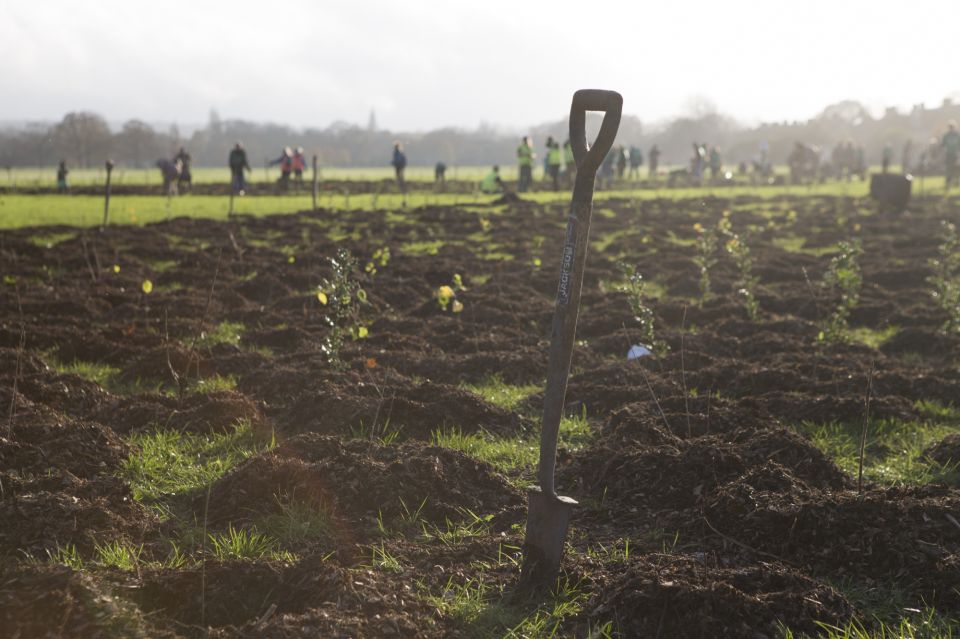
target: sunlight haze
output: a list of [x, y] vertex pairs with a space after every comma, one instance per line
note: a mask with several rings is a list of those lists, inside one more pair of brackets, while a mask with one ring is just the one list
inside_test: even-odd
[[115, 123], [134, 117], [152, 122], [205, 123], [212, 109], [224, 117], [322, 128], [337, 120], [365, 124], [372, 109], [381, 129], [424, 130], [445, 126], [474, 127], [482, 122], [513, 129], [564, 117], [572, 91], [584, 87], [612, 88], [625, 95], [625, 111], [651, 123], [688, 112], [693, 104], [705, 102], [745, 123], [813, 118], [826, 105], [845, 99], [860, 100], [876, 113], [888, 106], [937, 105], [960, 88], [960, 77], [945, 71], [957, 58], [957, 6], [954, 2], [927, 0], [889, 8], [877, 2], [777, 2], [746, 0], [704, 3], [572, 2], [335, 2], [286, 4], [242, 1], [152, 3], [104, 0], [95, 3], [53, 2], [6, 2], [0, 10], [0, 50], [5, 62], [0, 121], [58, 120], [68, 111], [93, 110]]

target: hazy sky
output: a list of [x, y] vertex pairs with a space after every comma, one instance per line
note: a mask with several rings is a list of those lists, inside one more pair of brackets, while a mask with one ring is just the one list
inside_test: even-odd
[[708, 98], [722, 111], [745, 121], [799, 119], [813, 116], [827, 104], [851, 97], [875, 109], [924, 101], [931, 106], [960, 89], [960, 3], [956, 0], [914, 0], [908, 4], [853, 0], [608, 1], [452, 0], [297, 1], [127, 0], [0, 0], [0, 120], [56, 120], [70, 110], [93, 110], [116, 122], [135, 117], [150, 121], [205, 122], [212, 108], [223, 117], [324, 127], [336, 119], [364, 123], [373, 108], [382, 129], [421, 130], [447, 125], [474, 127], [482, 121], [516, 128], [565, 116], [573, 90], [586, 87], [618, 89], [625, 97], [625, 110], [647, 122], [685, 113], [696, 96]]

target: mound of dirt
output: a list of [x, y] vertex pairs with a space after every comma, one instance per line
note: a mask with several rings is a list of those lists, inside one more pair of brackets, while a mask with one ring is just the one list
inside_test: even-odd
[[924, 450], [921, 456], [926, 459], [930, 460], [944, 467], [951, 467], [960, 465], [960, 434], [953, 433], [946, 436], [940, 441], [930, 446]]
[[[956, 524], [955, 514], [960, 506], [960, 496], [944, 487], [901, 489], [870, 489], [859, 495], [853, 491], [825, 491], [796, 484], [787, 491], [781, 486], [771, 486], [767, 479], [755, 475], [740, 479], [720, 488], [705, 499], [702, 515], [714, 530], [750, 547], [822, 574], [843, 577], [849, 575], [897, 581], [921, 594], [929, 604], [948, 607], [960, 604], [960, 596], [955, 589], [957, 571], [960, 566], [960, 528]], [[700, 515], [691, 512], [691, 524], [695, 527]]]
[[25, 420], [16, 420], [9, 437], [0, 437], [0, 471], [41, 476], [49, 472], [67, 472], [82, 478], [91, 478], [97, 475], [114, 473], [129, 455], [131, 449], [113, 431], [97, 423], [67, 420], [52, 422], [45, 420]]
[[606, 423], [605, 430], [610, 437], [626, 441], [635, 440], [645, 443], [667, 443], [648, 439], [654, 431], [660, 431], [671, 436], [685, 439], [730, 431], [745, 428], [759, 429], [777, 425], [776, 420], [765, 416], [757, 409], [727, 399], [708, 396], [694, 398], [678, 396], [661, 398], [657, 401], [650, 400], [628, 404], [612, 413]]
[[[296, 501], [309, 504], [328, 512], [334, 520], [373, 525], [379, 515], [387, 522], [417, 512], [423, 521], [441, 524], [447, 519], [462, 519], [466, 508], [479, 515], [506, 512], [516, 514], [523, 503], [522, 495], [489, 465], [453, 450], [412, 442], [399, 445], [384, 445], [362, 440], [342, 441], [338, 438], [308, 433], [290, 439], [273, 451], [253, 457], [234, 469], [213, 485], [208, 520], [215, 525], [247, 520], [277, 511], [281, 502]], [[195, 499], [194, 508], [202, 516], [205, 500], [205, 494]]]
[[841, 625], [855, 613], [850, 603], [837, 591], [781, 564], [768, 562], [756, 565], [726, 567], [714, 564], [704, 555], [695, 558], [670, 555], [651, 555], [631, 559], [624, 569], [613, 571], [595, 584], [596, 592], [585, 607], [587, 617], [595, 623], [611, 621], [623, 637], [722, 637], [752, 639], [781, 636], [780, 623], [796, 632], [819, 633], [817, 622]]
[[5, 637], [16, 638], [49, 637], [68, 637], [80, 639], [102, 639], [119, 636], [148, 636], [161, 638], [174, 637], [173, 633], [147, 628], [140, 615], [106, 590], [89, 575], [61, 566], [32, 563], [28, 564], [12, 562], [0, 567], [0, 626]]
[[705, 497], [721, 487], [770, 462], [775, 462], [782, 472], [790, 474], [785, 480], [788, 485], [798, 482], [828, 488], [841, 488], [850, 484], [845, 475], [813, 445], [791, 431], [780, 428], [759, 430], [744, 429], [725, 434], [687, 440], [667, 439], [656, 445], [628, 444], [604, 438], [598, 445], [581, 453], [576, 453], [559, 469], [562, 481], [576, 483], [582, 492], [599, 495], [618, 504], [628, 512], [649, 511], [679, 511], [695, 508]]
[[119, 539], [142, 540], [148, 531], [155, 528], [157, 520], [153, 513], [134, 500], [126, 483], [114, 477], [103, 477], [90, 481], [64, 473], [60, 475], [33, 480], [0, 477], [0, 482], [13, 484], [14, 490], [6, 491], [0, 502], [0, 555], [10, 556], [24, 553], [37, 557], [44, 557], [46, 553], [73, 543], [81, 552], [91, 552], [96, 545]]
[[517, 434], [529, 426], [528, 422], [514, 413], [489, 403], [472, 393], [448, 385], [426, 382], [415, 386], [389, 386], [378, 387], [371, 384], [351, 386], [327, 384], [314, 394], [305, 394], [276, 417], [277, 426], [285, 433], [314, 432], [325, 434], [346, 434], [361, 429], [371, 433], [399, 431], [402, 436], [429, 440], [434, 430], [446, 428], [458, 428], [465, 432], [485, 431], [501, 435]]
[[229, 432], [241, 421], [249, 421], [255, 430], [267, 430], [266, 420], [255, 403], [239, 392], [231, 391], [219, 391], [211, 393], [188, 395], [181, 404], [177, 398], [164, 395], [150, 394], [117, 397], [108, 402], [91, 415], [92, 419], [111, 426], [117, 433], [126, 434], [152, 428], [160, 428], [201, 433], [216, 432]]

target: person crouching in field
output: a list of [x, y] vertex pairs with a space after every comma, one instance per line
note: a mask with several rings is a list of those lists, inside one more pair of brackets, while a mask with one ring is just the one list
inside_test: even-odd
[[499, 166], [494, 165], [490, 173], [487, 174], [481, 182], [480, 187], [481, 192], [487, 194], [500, 193], [504, 192], [504, 184], [499, 174]]
[[241, 143], [237, 142], [231, 151], [228, 158], [228, 163], [231, 173], [231, 185], [233, 193], [242, 196], [245, 194], [245, 178], [244, 171], [250, 171], [251, 169], [248, 162], [246, 152]]
[[68, 176], [69, 170], [66, 165], [66, 160], [61, 160], [58, 166], [56, 178], [58, 192], [67, 192], [69, 188], [67, 176]]
[[160, 169], [163, 183], [163, 193], [168, 196], [173, 196], [178, 195], [178, 182], [182, 169], [182, 165], [179, 160], [173, 161], [165, 159], [161, 159], [156, 162], [156, 166]]

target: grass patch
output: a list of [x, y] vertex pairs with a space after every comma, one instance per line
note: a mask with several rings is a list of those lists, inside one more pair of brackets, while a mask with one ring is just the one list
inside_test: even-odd
[[236, 389], [237, 381], [235, 377], [229, 376], [213, 375], [215, 376], [199, 379], [191, 383], [189, 391], [192, 393], [207, 393], [221, 391], [228, 391]]
[[461, 387], [478, 395], [488, 402], [508, 410], [513, 410], [524, 399], [541, 389], [543, 385], [513, 385], [505, 383], [499, 375], [494, 375], [477, 384], [465, 384]]
[[820, 247], [805, 247], [806, 238], [791, 235], [772, 238], [773, 245], [787, 252], [804, 254], [814, 256], [823, 256], [837, 253], [837, 249], [835, 245]]
[[[587, 593], [576, 585], [564, 580], [560, 582], [557, 591], [543, 602], [529, 602], [507, 603], [503, 585], [486, 583], [483, 574], [459, 584], [452, 578], [447, 582], [441, 594], [428, 596], [427, 600], [453, 621], [466, 637], [474, 638], [499, 637], [517, 639], [542, 639], [556, 636], [562, 624], [580, 613], [587, 599]], [[612, 624], [604, 627], [591, 630], [586, 636], [598, 638], [612, 636]]]
[[124, 464], [122, 474], [130, 482], [133, 495], [135, 499], [164, 510], [166, 500], [172, 496], [202, 489], [223, 475], [231, 468], [252, 455], [271, 449], [276, 445], [275, 440], [264, 441], [255, 435], [248, 421], [241, 421], [232, 432], [203, 434], [163, 430], [132, 435], [128, 441], [139, 449], [129, 457]]
[[106, 364], [76, 360], [68, 363], [62, 363], [49, 353], [44, 353], [42, 358], [61, 375], [74, 375], [97, 384], [110, 393], [118, 395], [123, 395], [150, 392], [159, 392], [160, 383], [150, 386], [144, 384], [138, 380], [134, 382], [122, 379], [120, 369]]
[[293, 561], [297, 558], [291, 553], [279, 549], [278, 541], [268, 535], [255, 530], [237, 529], [230, 525], [227, 531], [220, 533], [214, 533], [209, 535], [210, 544], [208, 548], [211, 555], [221, 561], [237, 559], [242, 560], [250, 560], [267, 559], [285, 561]]
[[[539, 460], [539, 434], [523, 435], [513, 438], [503, 438], [484, 432], [464, 433], [458, 427], [434, 431], [432, 438], [433, 445], [459, 450], [475, 458], [488, 462], [498, 470], [506, 474], [515, 474], [534, 469]], [[585, 417], [567, 418], [561, 419], [560, 430], [560, 445], [572, 450], [577, 450], [588, 444], [597, 436]]]
[[858, 342], [872, 348], [878, 348], [884, 343], [893, 337], [899, 330], [899, 326], [889, 326], [882, 329], [872, 329], [864, 327], [853, 328], [848, 331], [848, 335], [853, 341]]
[[282, 501], [278, 500], [280, 512], [271, 514], [257, 521], [257, 528], [278, 541], [282, 545], [287, 546], [300, 545], [318, 539], [327, 537], [331, 533], [332, 525], [329, 513], [308, 503], [295, 500], [289, 501]]
[[[864, 456], [864, 479], [886, 486], [921, 485], [934, 482], [955, 483], [960, 479], [960, 473], [956, 467], [942, 467], [923, 458], [921, 454], [924, 449], [960, 428], [960, 411], [928, 402], [918, 404], [922, 417], [917, 421], [876, 420], [869, 423]], [[856, 476], [859, 462], [859, 447], [862, 425], [838, 423], [816, 424], [807, 422], [798, 426], [799, 430], [810, 437], [813, 443], [832, 459], [847, 473]]]
[[412, 242], [401, 245], [400, 250], [403, 254], [411, 256], [428, 256], [437, 255], [440, 249], [446, 244], [446, 240], [430, 240], [426, 241]]
[[227, 344], [239, 347], [240, 341], [245, 330], [243, 323], [224, 321], [209, 330], [203, 332], [197, 342], [197, 346], [208, 348], [221, 344]]
[[51, 249], [55, 246], [61, 243], [75, 238], [77, 233], [71, 232], [64, 232], [62, 233], [53, 233], [29, 236], [28, 240], [29, 242], [41, 248]]

